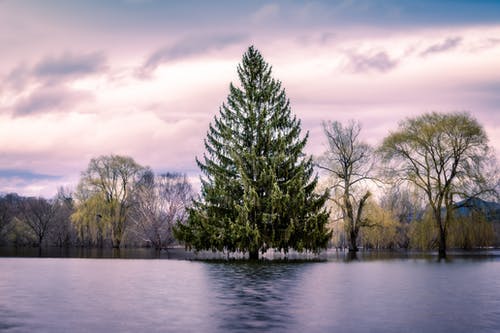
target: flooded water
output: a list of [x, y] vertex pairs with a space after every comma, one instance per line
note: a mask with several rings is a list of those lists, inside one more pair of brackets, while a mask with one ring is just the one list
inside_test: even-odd
[[264, 263], [232, 262], [209, 262], [155, 259], [105, 259], [0, 257], [0, 332], [285, 332], [500, 332], [500, 259], [499, 255], [457, 256], [449, 262], [438, 262], [434, 257], [402, 256], [368, 257], [355, 261], [337, 260], [334, 255], [326, 262]]

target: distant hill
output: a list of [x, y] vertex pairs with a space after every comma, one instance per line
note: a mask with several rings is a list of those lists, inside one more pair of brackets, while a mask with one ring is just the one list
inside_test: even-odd
[[456, 203], [457, 209], [457, 215], [462, 216], [469, 216], [475, 211], [481, 212], [485, 214], [487, 221], [494, 222], [500, 222], [500, 203], [494, 202], [490, 202], [477, 198], [470, 198], [472, 199], [467, 199], [460, 202]]

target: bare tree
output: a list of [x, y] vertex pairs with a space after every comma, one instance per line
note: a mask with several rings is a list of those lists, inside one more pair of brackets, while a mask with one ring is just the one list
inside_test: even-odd
[[173, 242], [172, 228], [176, 222], [185, 222], [187, 214], [187, 209], [191, 202], [193, 197], [193, 190], [185, 175], [177, 173], [169, 173], [156, 176], [150, 171], [145, 173], [143, 177], [136, 187], [135, 192], [135, 205], [131, 216], [137, 233], [143, 240], [150, 242], [155, 249], [159, 250]]
[[43, 198], [28, 197], [20, 201], [19, 213], [21, 217], [21, 219], [25, 224], [33, 233], [36, 239], [36, 243], [38, 247], [41, 247], [53, 224], [56, 210], [52, 202], [51, 202]]
[[453, 217], [453, 210], [457, 207], [454, 203], [457, 198], [465, 198], [476, 197], [495, 192], [495, 187], [498, 183], [492, 181], [496, 176], [496, 171], [487, 176], [487, 164], [494, 160], [489, 148], [487, 136], [480, 124], [467, 113], [453, 113], [447, 114], [429, 113], [413, 118], [409, 118], [400, 123], [399, 130], [386, 137], [380, 149], [382, 155], [387, 163], [387, 169], [391, 178], [411, 184], [424, 193], [439, 232], [439, 258], [446, 258], [446, 243], [448, 228]]
[[74, 200], [70, 191], [61, 187], [55, 197], [53, 203], [55, 210], [54, 223], [51, 234], [51, 239], [54, 244], [60, 247], [67, 246], [73, 243], [76, 237], [76, 231], [74, 226], [71, 222], [71, 216], [74, 210]]
[[374, 158], [373, 149], [367, 144], [361, 141], [359, 137], [361, 127], [359, 123], [352, 121], [344, 127], [338, 120], [333, 122], [323, 122], [323, 129], [328, 141], [328, 149], [321, 159], [318, 165], [321, 169], [326, 170], [332, 178], [332, 194], [330, 198], [340, 209], [342, 213], [342, 217], [349, 244], [349, 251], [354, 252], [358, 251], [357, 240], [359, 233], [361, 227], [371, 226], [367, 218], [363, 214], [365, 206], [371, 194], [367, 186], [367, 182], [375, 180], [372, 175], [374, 164]]

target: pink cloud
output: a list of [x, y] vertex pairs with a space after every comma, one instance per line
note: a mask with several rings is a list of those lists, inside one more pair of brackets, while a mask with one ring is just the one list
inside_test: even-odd
[[58, 86], [54, 87], [51, 86], [38, 89], [28, 96], [18, 101], [13, 108], [13, 116], [26, 116], [39, 113], [58, 112], [71, 112], [75, 107], [77, 105], [84, 101], [92, 100], [92, 95], [86, 92], [79, 92], [68, 89], [64, 87]]
[[[500, 138], [497, 134], [500, 122], [497, 94], [500, 49], [498, 24], [470, 26], [398, 26], [351, 24], [343, 16], [356, 2], [344, 4], [312, 3], [281, 6], [271, 3], [261, 6], [249, 5], [232, 18], [230, 8], [221, 10], [218, 18], [199, 16], [202, 23], [169, 13], [169, 20], [146, 22], [151, 16], [139, 17], [140, 5], [128, 6], [133, 9], [135, 21], [120, 20], [115, 27], [103, 13], [98, 24], [90, 25], [85, 20], [59, 14], [63, 9], [41, 11], [16, 9], [16, 1], [0, 5], [19, 15], [0, 13], [3, 24], [0, 28], [0, 39], [6, 47], [2, 50], [0, 102], [0, 164], [14, 168], [28, 167], [32, 173], [62, 175], [64, 180], [76, 181], [90, 158], [103, 154], [118, 153], [132, 156], [138, 162], [160, 171], [186, 171], [195, 179], [198, 171], [193, 158], [203, 155], [203, 143], [209, 124], [226, 98], [230, 81], [238, 85], [236, 67], [249, 43], [255, 44], [272, 66], [275, 77], [281, 81], [292, 103], [292, 109], [302, 121], [303, 133], [311, 131], [307, 151], [316, 154], [324, 150], [321, 120], [360, 120], [363, 126], [363, 138], [376, 145], [402, 118], [430, 111], [468, 110], [484, 125], [490, 135], [492, 146], [500, 151]], [[38, 184], [44, 193], [56, 188], [55, 183]], [[26, 186], [20, 184], [19, 191], [28, 191]]]
[[216, 35], [207, 35], [189, 36], [181, 39], [172, 44], [159, 49], [150, 55], [137, 72], [140, 77], [148, 77], [157, 67], [163, 63], [187, 58], [198, 55], [202, 55], [213, 50], [221, 50], [229, 46], [237, 44], [243, 44], [249, 38], [245, 35], [241, 34], [218, 34]]
[[426, 56], [430, 54], [445, 52], [452, 49], [456, 48], [462, 42], [462, 38], [460, 37], [447, 37], [443, 42], [431, 45], [425, 49], [425, 50], [420, 53], [421, 56]]

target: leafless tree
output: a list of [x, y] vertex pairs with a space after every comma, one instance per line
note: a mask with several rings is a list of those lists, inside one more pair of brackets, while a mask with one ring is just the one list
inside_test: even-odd
[[138, 185], [136, 189], [136, 201], [134, 218], [133, 219], [144, 239], [152, 243], [157, 249], [169, 244], [173, 241], [171, 230], [174, 223], [185, 220], [186, 216], [186, 208], [190, 204], [192, 197], [192, 189], [185, 175], [174, 173], [163, 174], [155, 177], [152, 173], [148, 173]]
[[71, 222], [71, 216], [74, 210], [74, 200], [70, 191], [61, 187], [55, 197], [53, 203], [55, 210], [54, 223], [51, 234], [51, 241], [57, 246], [61, 247], [73, 244], [76, 238], [76, 230], [74, 226]]
[[20, 201], [19, 214], [23, 223], [33, 232], [38, 247], [41, 247], [53, 224], [56, 211], [55, 207], [52, 202], [40, 197], [37, 198], [33, 197], [29, 197]]
[[177, 173], [167, 173], [156, 177], [151, 171], [145, 173], [142, 179], [137, 185], [134, 193], [135, 203], [133, 211], [131, 215], [137, 234], [144, 240], [152, 244], [155, 249], [159, 250], [173, 242], [172, 228], [175, 223], [184, 221], [187, 216], [187, 209], [191, 202], [193, 197], [193, 190], [185, 175]]
[[325, 135], [328, 141], [328, 150], [319, 161], [318, 166], [322, 169], [327, 171], [331, 177], [332, 181], [331, 194], [331, 199], [341, 210], [345, 228], [349, 243], [349, 251], [354, 252], [358, 251], [357, 240], [360, 228], [371, 225], [369, 221], [365, 217], [363, 213], [366, 204], [371, 194], [366, 183], [376, 179], [372, 176], [374, 165], [374, 158], [373, 149], [359, 138], [361, 127], [358, 122], [352, 121], [345, 126], [337, 121], [332, 122], [323, 122], [323, 127]]

